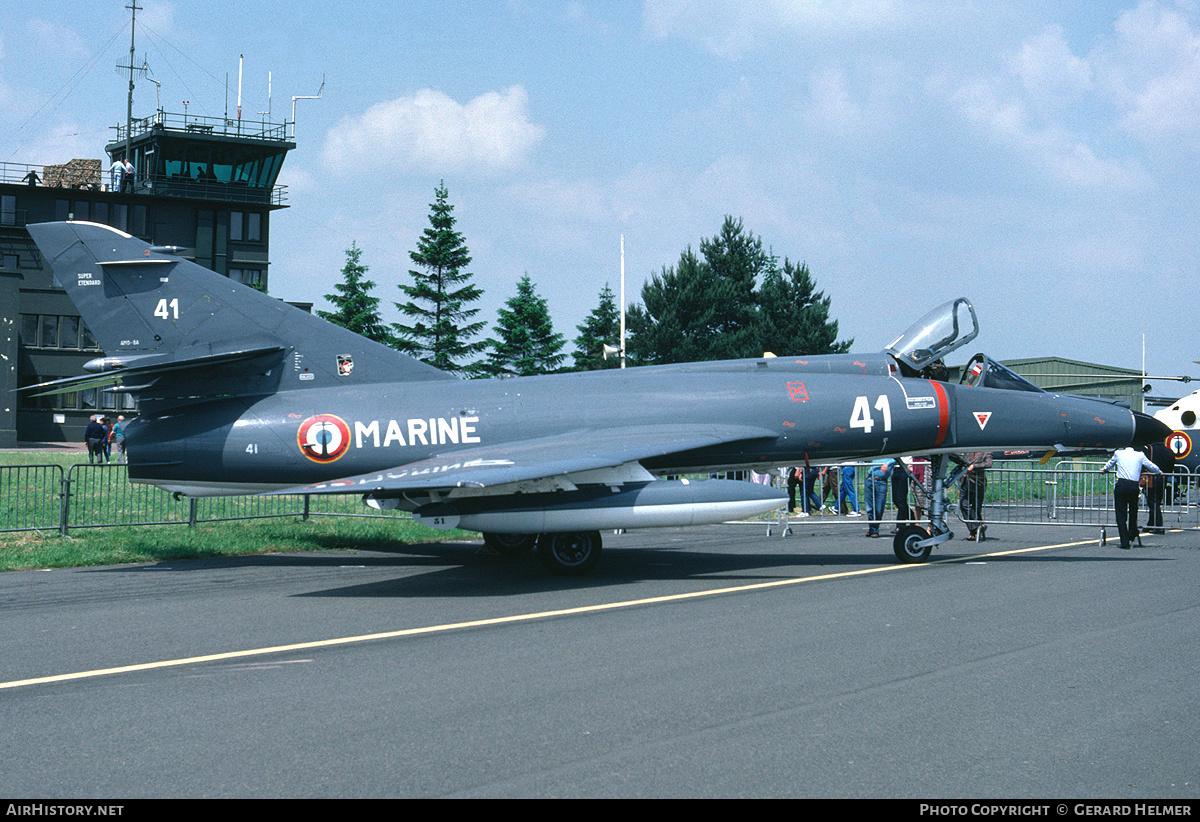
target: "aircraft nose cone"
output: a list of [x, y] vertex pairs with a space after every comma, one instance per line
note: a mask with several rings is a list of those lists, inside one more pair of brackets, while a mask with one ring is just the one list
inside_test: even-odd
[[1169, 426], [1154, 417], [1137, 412], [1133, 412], [1135, 426], [1132, 446], [1141, 447], [1156, 441], [1164, 441], [1172, 430]]

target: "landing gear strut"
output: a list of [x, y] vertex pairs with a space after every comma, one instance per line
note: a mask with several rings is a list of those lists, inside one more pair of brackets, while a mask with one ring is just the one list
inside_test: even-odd
[[[952, 539], [953, 535], [945, 519], [946, 509], [945, 492], [947, 487], [955, 482], [965, 469], [960, 459], [958, 466], [947, 476], [950, 461], [955, 458], [940, 454], [930, 456], [930, 466], [927, 476], [931, 481], [931, 487], [924, 487], [930, 499], [929, 517], [929, 529], [919, 525], [908, 525], [900, 528], [893, 541], [894, 554], [901, 563], [920, 563], [928, 560], [934, 547]], [[909, 471], [911, 481], [918, 481]]]

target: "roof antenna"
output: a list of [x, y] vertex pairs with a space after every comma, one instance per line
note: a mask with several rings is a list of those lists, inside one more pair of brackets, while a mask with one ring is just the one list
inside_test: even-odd
[[295, 136], [295, 132], [296, 114], [295, 116], [296, 101], [300, 99], [321, 99], [325, 82], [325, 75], [323, 74], [320, 88], [316, 96], [292, 96], [292, 106], [291, 133], [290, 137], [294, 140]]
[[136, 11], [143, 8], [137, 5], [137, 0], [131, 0], [130, 5], [125, 6], [131, 10], [131, 39], [129, 65], [117, 67], [129, 69], [129, 82], [127, 102], [127, 116], [125, 158], [129, 158], [131, 149], [132, 129], [132, 115], [133, 95], [135, 86], [134, 81], [135, 72], [139, 70], [135, 63], [135, 43], [136, 21]]

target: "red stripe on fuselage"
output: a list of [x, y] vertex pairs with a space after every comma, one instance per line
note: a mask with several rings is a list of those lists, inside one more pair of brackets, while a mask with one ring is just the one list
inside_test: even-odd
[[940, 447], [944, 443], [948, 433], [949, 421], [949, 407], [948, 398], [944, 388], [939, 382], [931, 381], [930, 382], [934, 389], [938, 405], [938, 432], [935, 447]]

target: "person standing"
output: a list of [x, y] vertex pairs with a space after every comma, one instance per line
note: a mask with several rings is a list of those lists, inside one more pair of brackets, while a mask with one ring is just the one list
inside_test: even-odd
[[103, 446], [106, 432], [103, 426], [98, 420], [98, 416], [93, 414], [85, 430], [84, 439], [88, 449], [89, 463], [103, 462]]
[[112, 430], [112, 420], [106, 416], [101, 418], [101, 424], [104, 434], [101, 446], [101, 454], [105, 463], [111, 462]]
[[786, 479], [789, 499], [788, 510], [791, 514], [796, 512], [796, 493], [797, 489], [802, 483], [801, 469], [797, 466], [793, 466], [788, 471]]
[[893, 465], [893, 460], [889, 458], [881, 458], [871, 462], [867, 469], [867, 473], [864, 484], [864, 494], [869, 522], [866, 537], [878, 537], [880, 524], [886, 506], [889, 478]]
[[838, 498], [838, 506], [842, 514], [851, 517], [860, 517], [858, 499], [854, 484], [856, 467], [851, 463], [847, 462], [840, 465], [840, 478]]
[[110, 168], [110, 191], [115, 192], [120, 192], [122, 188], [122, 183], [124, 175], [124, 165], [123, 160], [115, 159]]
[[123, 175], [121, 183], [121, 193], [133, 193], [135, 178], [135, 167], [127, 158], [123, 160]]
[[[838, 498], [840, 483], [840, 470], [838, 466], [826, 466], [821, 469], [822, 482], [821, 509], [822, 514], [835, 514], [838, 503]], [[826, 502], [832, 494], [834, 508], [830, 507]]]
[[1160, 474], [1150, 476], [1146, 488], [1148, 511], [1147, 531], [1160, 534], [1164, 533], [1162, 513], [1162, 504], [1168, 485], [1168, 476], [1173, 474], [1175, 470], [1174, 453], [1162, 441], [1150, 443], [1144, 450], [1147, 456], [1160, 470]]
[[969, 535], [965, 538], [969, 541], [984, 541], [987, 527], [982, 524], [982, 509], [987, 483], [986, 470], [993, 466], [993, 458], [991, 452], [973, 452], [965, 455], [966, 469], [961, 478], [960, 493], [960, 510], [964, 524], [968, 527]]
[[1161, 469], [1142, 452], [1128, 446], [1116, 451], [1099, 473], [1107, 473], [1110, 468], [1116, 466], [1118, 478], [1114, 488], [1114, 503], [1121, 549], [1131, 550], [1131, 540], [1138, 535], [1137, 523], [1138, 501], [1140, 493], [1139, 480], [1143, 469], [1153, 474], [1162, 474]]
[[891, 488], [893, 505], [896, 511], [896, 525], [891, 533], [897, 534], [901, 526], [911, 520], [911, 513], [908, 502], [909, 490], [909, 477], [905, 466], [911, 463], [911, 458], [897, 458], [893, 460], [891, 479]]
[[815, 489], [820, 477], [821, 468], [812, 466], [805, 466], [803, 474], [804, 478], [803, 499], [803, 514], [821, 516], [821, 500]]
[[119, 462], [125, 462], [125, 451], [126, 447], [125, 434], [123, 429], [124, 415], [118, 415], [117, 419], [112, 428], [110, 436], [110, 442], [115, 444], [117, 448]]

